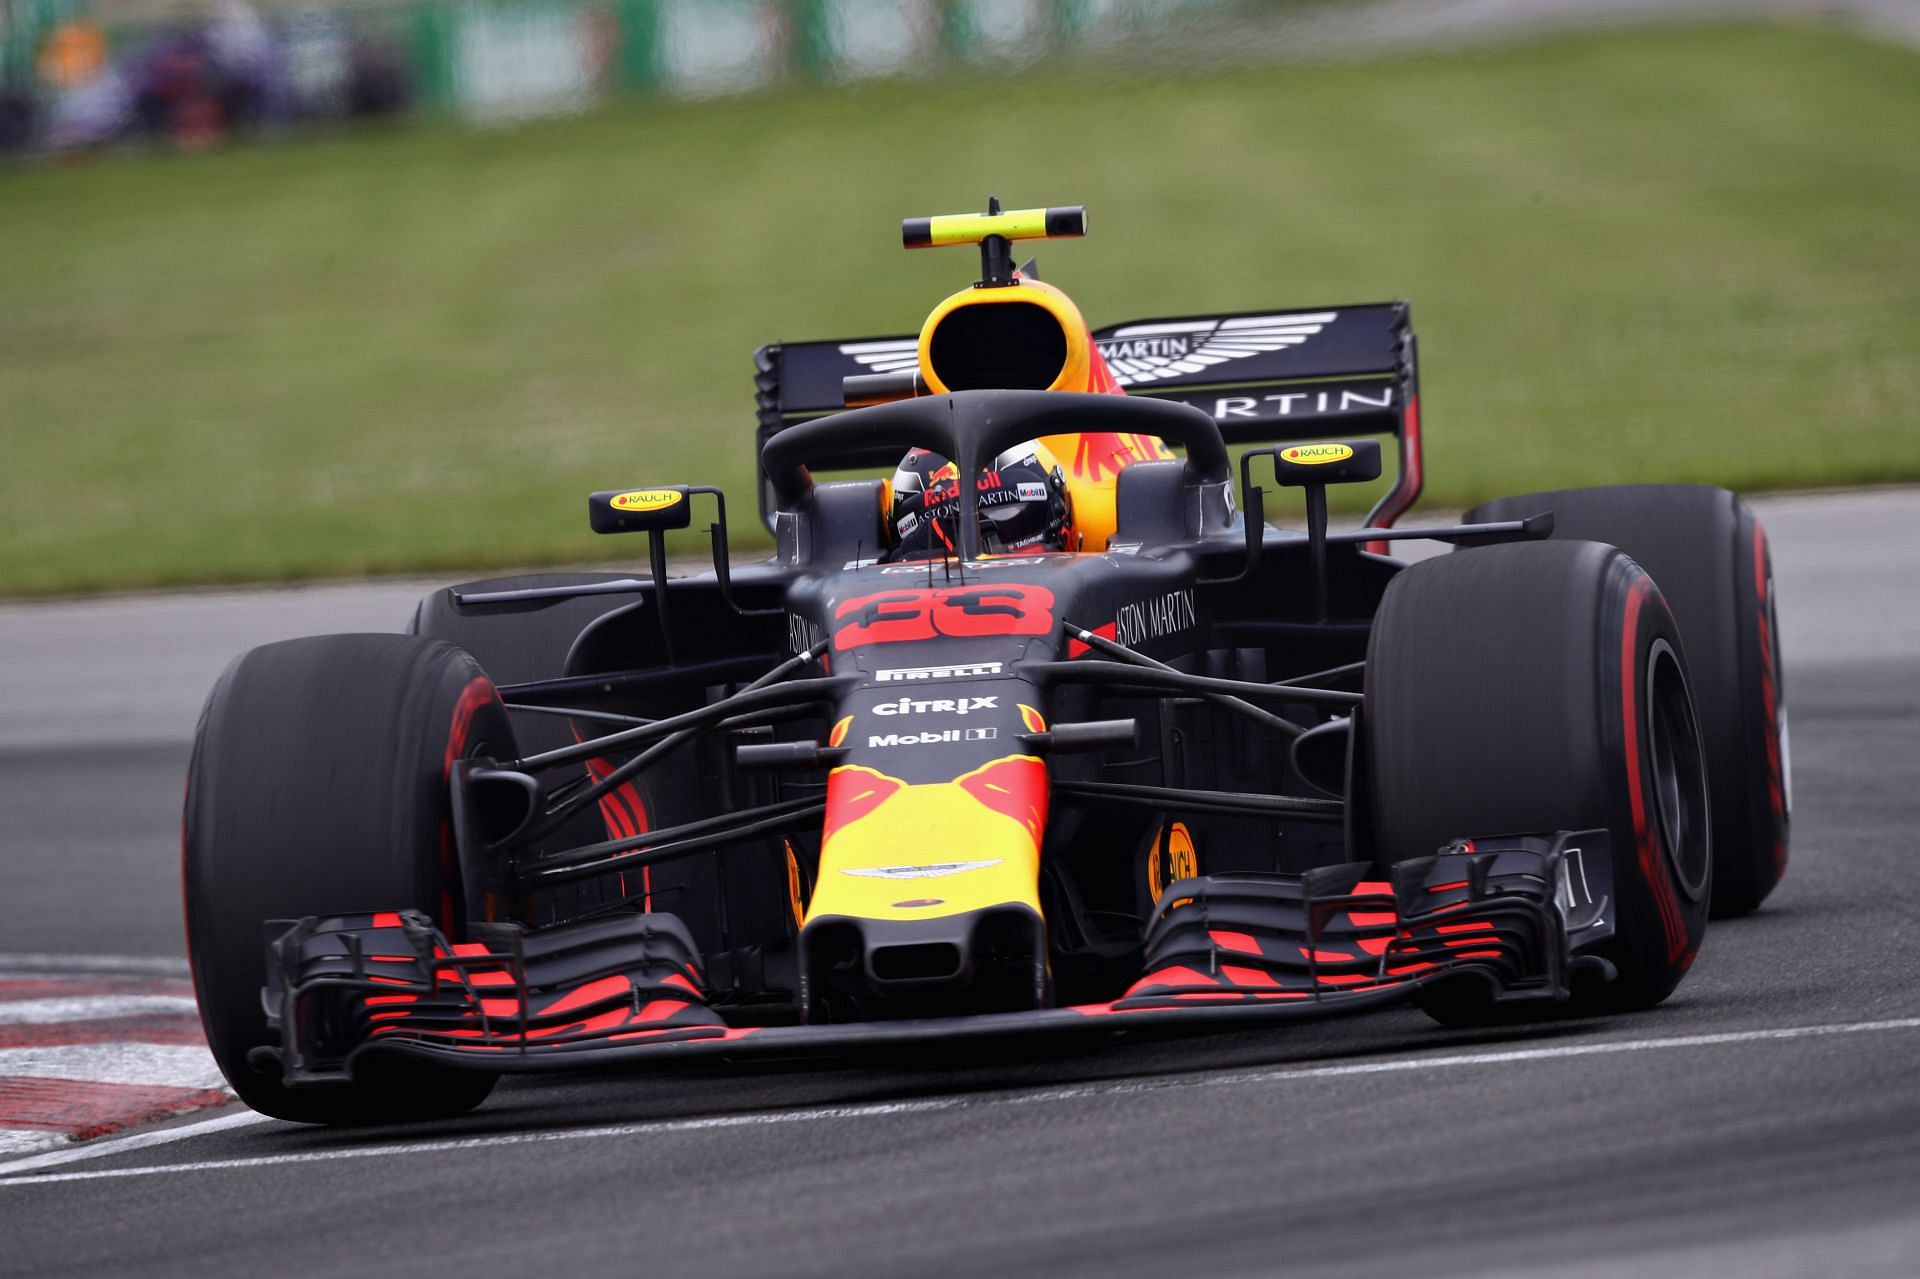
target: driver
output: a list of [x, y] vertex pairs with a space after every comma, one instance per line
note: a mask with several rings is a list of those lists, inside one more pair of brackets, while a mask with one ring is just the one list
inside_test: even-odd
[[[1049, 451], [1035, 440], [1002, 452], [977, 478], [980, 543], [982, 554], [1029, 554], [1072, 549], [1071, 509], [1062, 469]], [[961, 509], [958, 467], [943, 457], [915, 447], [902, 460], [891, 481], [892, 502], [889, 525], [896, 544], [888, 559], [895, 562], [960, 554], [958, 527]]]

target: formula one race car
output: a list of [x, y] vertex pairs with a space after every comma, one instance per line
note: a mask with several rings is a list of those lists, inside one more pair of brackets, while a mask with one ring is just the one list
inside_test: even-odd
[[[193, 752], [184, 820], [185, 897], [196, 989], [212, 1051], [242, 1100], [273, 1116], [331, 1124], [445, 1116], [477, 1106], [503, 1071], [849, 1052], [912, 1040], [1243, 1025], [1412, 1001], [1447, 1025], [1645, 1008], [1672, 992], [1697, 955], [1708, 914], [1752, 910], [1781, 878], [1788, 837], [1787, 741], [1767, 540], [1747, 506], [1719, 488], [1634, 486], [1533, 494], [1490, 503], [1448, 527], [1394, 528], [1421, 488], [1420, 401], [1408, 307], [1393, 303], [1154, 320], [1091, 331], [1067, 296], [1012, 259], [1013, 241], [1084, 233], [1081, 208], [1000, 211], [907, 221], [907, 246], [977, 245], [982, 278], [936, 306], [917, 336], [766, 346], [757, 354], [762, 513], [778, 548], [766, 563], [730, 567], [724, 498], [713, 488], [653, 485], [592, 494], [593, 529], [647, 534], [649, 572], [549, 574], [465, 585], [429, 595], [405, 634], [327, 636], [269, 645], [237, 658], [210, 693]], [[1397, 475], [1361, 529], [1329, 529], [1326, 486], [1379, 479], [1382, 436], [1397, 445]], [[712, 572], [670, 579], [663, 535], [690, 526], [695, 506], [712, 509]], [[1304, 494], [1305, 532], [1269, 528], [1257, 472]], [[1383, 552], [1403, 537], [1452, 542], [1456, 551], [1407, 566]]]

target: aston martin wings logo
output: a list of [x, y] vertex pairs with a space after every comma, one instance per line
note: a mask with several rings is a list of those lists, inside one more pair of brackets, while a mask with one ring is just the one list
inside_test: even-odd
[[902, 338], [839, 344], [840, 354], [849, 356], [876, 373], [887, 373], [903, 371], [918, 367], [918, 338]]
[[1000, 864], [1004, 859], [981, 860], [885, 867], [843, 868], [842, 873], [852, 876], [894, 879], [910, 879], [942, 877], [973, 870], [986, 868]]
[[1171, 377], [1201, 372], [1212, 366], [1304, 344], [1338, 318], [1338, 312], [1316, 312], [1146, 323], [1119, 327], [1096, 344], [1121, 387], [1136, 386]]

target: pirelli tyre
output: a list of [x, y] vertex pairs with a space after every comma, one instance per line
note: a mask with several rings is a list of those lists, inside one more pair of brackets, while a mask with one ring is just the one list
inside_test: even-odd
[[1617, 545], [1649, 572], [1668, 601], [1686, 647], [1708, 765], [1714, 845], [1713, 914], [1738, 916], [1759, 907], [1780, 880], [1787, 863], [1790, 820], [1788, 726], [1770, 553], [1764, 530], [1750, 508], [1730, 491], [1701, 485], [1631, 485], [1534, 493], [1501, 499], [1469, 512], [1468, 520], [1501, 520], [1552, 510], [1556, 539], [1592, 540]]
[[[1385, 592], [1370, 639], [1366, 680], [1367, 741], [1378, 854], [1385, 863], [1429, 854], [1456, 837], [1606, 827], [1610, 836], [1617, 931], [1604, 955], [1618, 972], [1614, 981], [1575, 986], [1576, 1012], [1641, 1009], [1664, 1000], [1690, 968], [1705, 932], [1712, 873], [1706, 774], [1681, 635], [1654, 580], [1621, 550], [1600, 543], [1567, 541], [1492, 546], [1416, 564], [1399, 574]], [[1442, 985], [1422, 1006], [1444, 1022], [1477, 1020], [1475, 1007]]]
[[262, 1005], [266, 968], [266, 920], [413, 908], [458, 931], [459, 884], [451, 831], [447, 778], [454, 761], [482, 754], [514, 758], [513, 734], [493, 684], [471, 656], [443, 642], [405, 635], [324, 635], [267, 645], [236, 658], [215, 684], [203, 711], [191, 756], [183, 822], [183, 879], [189, 952], [202, 1022], [214, 1058], [242, 1101], [277, 1118], [313, 1123], [358, 1124], [444, 1118], [477, 1107], [496, 1082], [492, 1075], [396, 1062], [369, 1065], [347, 1086], [289, 1088], [248, 1056], [256, 1048], [278, 1046]]

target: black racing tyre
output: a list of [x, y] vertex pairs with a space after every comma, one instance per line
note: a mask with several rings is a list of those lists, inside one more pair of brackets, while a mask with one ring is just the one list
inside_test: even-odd
[[[1609, 545], [1572, 541], [1500, 545], [1414, 564], [1392, 580], [1376, 617], [1368, 651], [1366, 716], [1377, 848], [1383, 864], [1430, 854], [1455, 837], [1604, 827], [1610, 833], [1617, 930], [1605, 953], [1619, 972], [1613, 983], [1575, 987], [1576, 1012], [1648, 1008], [1666, 998], [1691, 966], [1705, 932], [1712, 873], [1706, 775], [1681, 638], [1657, 586], [1633, 560]], [[1454, 1020], [1443, 1008], [1427, 1005], [1440, 1020]]]
[[1788, 729], [1770, 552], [1764, 530], [1748, 505], [1724, 489], [1698, 485], [1630, 485], [1527, 494], [1493, 501], [1467, 514], [1468, 521], [1513, 519], [1551, 509], [1555, 517], [1554, 538], [1607, 542], [1625, 551], [1651, 575], [1667, 600], [1685, 644], [1708, 764], [1714, 847], [1713, 914], [1724, 917], [1748, 913], [1760, 905], [1780, 881], [1787, 863], [1790, 820]]
[[313, 1123], [360, 1124], [443, 1118], [470, 1110], [484, 1100], [496, 1082], [492, 1075], [398, 1061], [369, 1063], [348, 1086], [292, 1089], [248, 1062], [251, 1049], [276, 1044], [261, 1004], [266, 974], [265, 920], [417, 908], [458, 935], [460, 889], [451, 831], [447, 776], [454, 761], [482, 754], [514, 759], [513, 734], [493, 684], [471, 656], [445, 643], [404, 635], [325, 635], [257, 647], [234, 661], [219, 678], [203, 710], [191, 757], [183, 824], [183, 878], [189, 951], [203, 1026], [214, 1058], [243, 1102], [277, 1118]]

